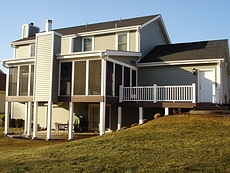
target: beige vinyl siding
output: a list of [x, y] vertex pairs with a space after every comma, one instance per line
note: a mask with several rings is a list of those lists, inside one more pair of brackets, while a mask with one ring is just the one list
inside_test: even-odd
[[[58, 60], [55, 59], [57, 58], [54, 58], [53, 63], [53, 72], [52, 87], [52, 99], [53, 101], [57, 101], [58, 97], [58, 81], [59, 69], [59, 65]], [[61, 37], [56, 35], [54, 35], [54, 48], [53, 52], [54, 50], [54, 55], [57, 54], [59, 54], [61, 50]]]
[[102, 35], [96, 36], [94, 37], [95, 41], [94, 39], [94, 44], [95, 50], [103, 50], [107, 49], [111, 50], [115, 50], [115, 34], [110, 34], [108, 35]]
[[70, 39], [71, 39], [73, 38], [66, 37], [64, 38], [62, 38], [61, 41], [61, 54], [69, 54], [71, 49], [70, 48]]
[[130, 31], [130, 51], [136, 52], [136, 31], [132, 31], [131, 33]]
[[162, 28], [160, 24], [158, 29], [156, 26], [156, 21], [155, 21], [153, 22], [141, 29], [140, 34], [140, 49], [142, 53], [142, 57], [143, 57], [149, 52], [157, 45], [159, 45], [166, 44], [167, 42], [164, 35], [162, 31]]
[[37, 36], [37, 51], [36, 64], [35, 83], [35, 101], [50, 101], [51, 90], [50, 86], [51, 82], [51, 78], [52, 72], [51, 65], [53, 56], [52, 53], [52, 34], [48, 34], [46, 35], [41, 35]]
[[16, 59], [20, 59], [29, 58], [30, 56], [30, 46], [28, 45], [23, 45], [16, 47], [15, 53], [15, 57]]

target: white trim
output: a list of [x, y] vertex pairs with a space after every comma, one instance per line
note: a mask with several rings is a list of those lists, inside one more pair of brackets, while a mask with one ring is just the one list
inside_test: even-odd
[[88, 96], [88, 92], [89, 82], [89, 60], [86, 60], [86, 84], [85, 88], [86, 86], [85, 91], [85, 95]]
[[33, 123], [33, 135], [32, 139], [36, 139], [37, 137], [37, 125], [38, 117], [37, 119], [38, 111], [38, 103], [36, 100], [34, 103], [34, 108]]
[[10, 68], [7, 68], [6, 82], [6, 96], [9, 96], [9, 81], [10, 83], [9, 79], [10, 73]]
[[20, 90], [19, 86], [20, 88], [20, 66], [18, 66], [18, 69], [17, 74], [18, 72], [17, 77], [17, 85], [16, 96], [19, 96], [19, 91], [20, 93], [19, 89]]
[[13, 59], [16, 59], [16, 47], [13, 47], [14, 51], [13, 49]]
[[74, 103], [73, 102], [69, 102], [69, 123], [68, 136], [68, 140], [72, 140], [73, 138], [73, 119], [74, 107]]
[[150, 20], [143, 24], [140, 28], [141, 29], [155, 21], [159, 19], [160, 21], [158, 22], [161, 22], [163, 28], [163, 32], [165, 33], [166, 38], [167, 38], [169, 43], [171, 43], [171, 40], [167, 31], [166, 27], [164, 23], [161, 15], [159, 15], [154, 18]]
[[27, 95], [30, 96], [30, 94], [31, 86], [30, 88], [31, 84], [30, 86], [31, 80], [31, 65], [29, 65], [29, 69], [28, 80], [28, 90]]
[[122, 66], [122, 86], [124, 86], [124, 66]]
[[124, 51], [110, 50], [102, 50], [100, 51], [95, 51], [79, 52], [75, 52], [70, 54], [60, 55], [56, 55], [56, 59], [59, 60], [75, 58], [81, 58], [96, 57], [113, 56], [128, 56], [141, 57], [142, 55], [142, 53], [138, 52], [128, 52]]
[[59, 70], [58, 83], [58, 96], [60, 96], [60, 87], [61, 81], [60, 83], [61, 77], [61, 62], [59, 60]]
[[74, 94], [74, 81], [75, 67], [75, 63], [76, 62], [72, 61], [72, 73], [71, 86], [71, 96], [75, 95]]
[[36, 39], [30, 39], [32, 40], [19, 41], [15, 42], [11, 42], [11, 46], [17, 46], [27, 44], [32, 44], [36, 43]]
[[38, 35], [39, 36], [52, 34], [62, 37], [62, 34], [59, 33], [54, 31], [50, 31], [48, 32], [36, 33], [36, 39]]
[[160, 18], [160, 15], [159, 15], [154, 18], [150, 20], [143, 24], [142, 25], [140, 28], [141, 29], [145, 27], [155, 21]]
[[69, 39], [69, 53], [73, 53], [74, 51], [73, 52], [74, 42], [74, 38], [72, 37], [70, 38]]
[[140, 52], [140, 29], [139, 27], [136, 31], [136, 51], [139, 52]]
[[22, 64], [23, 62], [24, 65], [29, 64], [33, 64], [35, 62], [35, 58], [28, 58], [24, 59], [17, 59], [5, 60], [3, 61], [4, 63], [5, 64], [9, 66], [9, 65], [13, 65]]
[[130, 32], [127, 32], [127, 51], [130, 51]]
[[163, 66], [178, 65], [191, 64], [195, 64], [210, 63], [217, 63], [220, 61], [218, 60], [222, 60], [224, 59], [203, 59], [201, 60], [187, 60], [171, 61], [157, 62], [141, 63], [137, 63], [137, 67], [148, 67], [153, 66], [151, 67], [158, 66]]

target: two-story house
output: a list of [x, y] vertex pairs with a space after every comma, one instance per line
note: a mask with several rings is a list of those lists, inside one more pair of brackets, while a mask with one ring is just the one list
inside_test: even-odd
[[[197, 46], [192, 46], [184, 43], [182, 46], [172, 45], [161, 15], [148, 16], [129, 19], [122, 19], [113, 21], [52, 30], [52, 20], [46, 20], [46, 28], [43, 33], [33, 23], [22, 25], [22, 39], [10, 43], [15, 51], [13, 59], [4, 61], [3, 65], [7, 68], [7, 82], [5, 114], [6, 115], [5, 134], [9, 132], [9, 110], [11, 106], [11, 117], [25, 119], [25, 133], [30, 137], [36, 138], [38, 125], [42, 128], [47, 129], [47, 140], [52, 138], [52, 131], [55, 123], [69, 123], [68, 139], [73, 139], [73, 113], [82, 116], [87, 125], [88, 131], [99, 131], [101, 135], [107, 130], [115, 130], [135, 122], [142, 123], [143, 118], [147, 117], [147, 114], [153, 116], [153, 111], [164, 108], [166, 116], [169, 112], [169, 108], [180, 107], [192, 108], [197, 102], [201, 102], [203, 97], [197, 91], [205, 80], [207, 75], [212, 76], [207, 86], [212, 90], [207, 94], [216, 99], [206, 101], [222, 103], [223, 93], [228, 95], [228, 82], [224, 82], [223, 75], [228, 81], [229, 75], [228, 63], [229, 59], [227, 41], [215, 41], [205, 43], [197, 47], [198, 43], [192, 43]], [[219, 52], [206, 57], [206, 53], [214, 48]], [[213, 95], [213, 90], [222, 96]], [[30, 132], [33, 121], [33, 134]], [[198, 56], [199, 50], [204, 54]]]

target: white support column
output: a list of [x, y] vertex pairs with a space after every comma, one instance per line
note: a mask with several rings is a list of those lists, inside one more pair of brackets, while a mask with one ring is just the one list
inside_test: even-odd
[[34, 108], [33, 123], [33, 135], [32, 139], [36, 139], [37, 137], [37, 116], [38, 106], [38, 102], [36, 102], [38, 101], [34, 102]]
[[153, 92], [153, 102], [156, 103], [157, 101], [157, 84], [152, 85], [154, 86], [153, 89], [154, 89]]
[[50, 100], [48, 103], [48, 109], [47, 113], [48, 111], [48, 116], [47, 121], [48, 119], [47, 124], [47, 139], [45, 140], [50, 140], [52, 135], [52, 103]]
[[68, 136], [68, 140], [72, 140], [73, 138], [73, 117], [74, 103], [73, 102], [69, 102], [69, 123]]
[[100, 102], [100, 122], [99, 129], [100, 135], [103, 135], [105, 132], [105, 102]]
[[139, 124], [142, 124], [143, 122], [143, 107], [139, 107]]
[[9, 118], [10, 120], [9, 113], [9, 105], [10, 103], [6, 101], [5, 104], [5, 129], [4, 133], [5, 135], [9, 134]]
[[192, 95], [193, 93], [193, 98], [192, 103], [196, 103], [196, 84], [194, 83], [192, 83], [193, 90], [192, 93], [193, 91]]
[[167, 107], [165, 107], [165, 114], [166, 116], [169, 115], [169, 108]]
[[122, 126], [122, 107], [118, 107], [118, 121], [117, 130], [120, 130]]
[[24, 128], [24, 133], [26, 136], [27, 133], [28, 124], [27, 126], [28, 123], [28, 103], [25, 103], [25, 115]]
[[27, 128], [27, 133], [26, 137], [29, 138], [31, 137], [31, 125], [32, 121], [31, 123], [32, 117], [32, 102], [28, 102], [28, 113]]

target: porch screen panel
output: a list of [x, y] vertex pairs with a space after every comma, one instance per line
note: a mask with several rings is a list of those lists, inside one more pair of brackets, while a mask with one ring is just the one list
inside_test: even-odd
[[89, 79], [88, 94], [91, 95], [100, 95], [101, 93], [101, 61], [99, 60], [92, 60], [90, 61], [89, 62]]
[[29, 70], [29, 66], [22, 66], [20, 67], [19, 82], [19, 95], [22, 96], [27, 96], [28, 94], [28, 86]]
[[71, 87], [72, 71], [72, 62], [64, 62], [66, 63], [61, 63], [61, 69], [60, 84], [60, 95], [71, 95]]
[[33, 95], [33, 88], [34, 84], [33, 86], [34, 82], [34, 65], [31, 65], [31, 70], [30, 83], [30, 95]]
[[136, 86], [136, 71], [132, 70], [132, 86]]
[[9, 70], [9, 86], [8, 95], [11, 96], [16, 96], [17, 92], [16, 94], [17, 90], [17, 81], [18, 71], [18, 67], [10, 67]]
[[115, 96], [119, 96], [119, 86], [122, 85], [122, 66], [117, 64], [115, 66]]
[[74, 95], [85, 95], [86, 78], [86, 62], [84, 61], [79, 61], [75, 62], [74, 81]]
[[111, 97], [113, 90], [112, 92], [113, 80], [113, 64], [112, 62], [108, 62], [107, 60], [106, 78], [106, 95], [110, 95]]
[[124, 69], [124, 87], [130, 87], [130, 68], [126, 67]]

